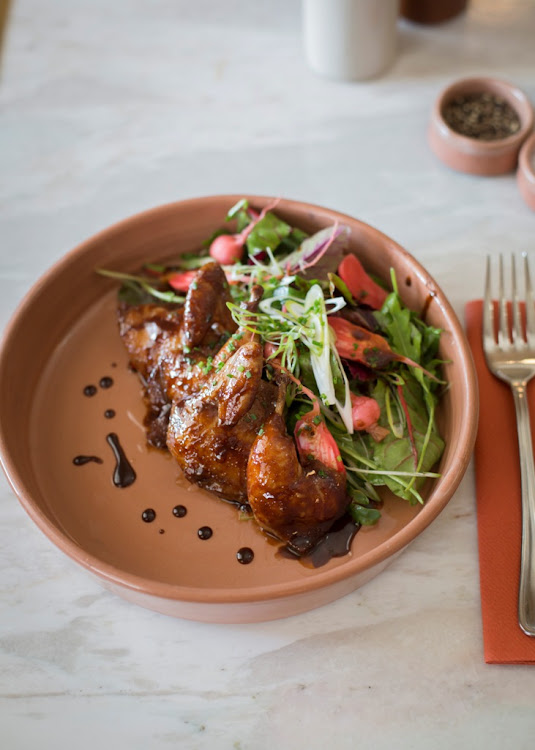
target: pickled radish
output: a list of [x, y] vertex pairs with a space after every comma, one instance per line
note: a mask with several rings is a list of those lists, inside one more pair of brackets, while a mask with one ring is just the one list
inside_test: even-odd
[[370, 397], [362, 396], [358, 396], [352, 393], [351, 396], [353, 424], [355, 430], [368, 432], [376, 442], [379, 442], [389, 435], [389, 430], [378, 424], [381, 413], [379, 404], [376, 400]]
[[210, 256], [222, 265], [232, 265], [240, 260], [243, 254], [244, 245], [246, 240], [241, 234], [234, 235], [222, 234], [214, 239], [210, 246]]
[[259, 214], [254, 212], [252, 221], [238, 234], [223, 234], [219, 235], [212, 241], [209, 251], [210, 256], [222, 265], [232, 265], [238, 262], [242, 258], [246, 242], [248, 237], [256, 225], [263, 219], [265, 215], [275, 207], [279, 201], [278, 199], [268, 204]]
[[349, 254], [343, 259], [338, 268], [338, 274], [345, 284], [357, 302], [362, 303], [376, 309], [381, 308], [387, 296], [387, 292], [374, 282], [366, 272], [361, 263], [355, 255]]
[[351, 396], [352, 409], [353, 425], [356, 430], [366, 430], [380, 419], [380, 408], [378, 403], [374, 398], [363, 396], [358, 396], [352, 393]]
[[167, 279], [167, 283], [175, 290], [183, 292], [187, 292], [191, 283], [197, 274], [197, 270], [188, 270], [190, 271], [177, 272], [170, 275]]
[[324, 422], [310, 419], [311, 412], [297, 422], [294, 432], [297, 448], [301, 459], [305, 463], [311, 460], [316, 460], [332, 470], [345, 474], [346, 470], [337, 443]]

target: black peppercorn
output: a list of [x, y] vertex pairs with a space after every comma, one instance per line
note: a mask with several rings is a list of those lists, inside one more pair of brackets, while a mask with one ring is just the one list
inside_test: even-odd
[[457, 97], [444, 105], [442, 114], [445, 121], [451, 129], [460, 134], [472, 138], [485, 141], [493, 141], [502, 139], [512, 136], [519, 130], [521, 125], [519, 116], [511, 106], [500, 96], [487, 92], [465, 94]]

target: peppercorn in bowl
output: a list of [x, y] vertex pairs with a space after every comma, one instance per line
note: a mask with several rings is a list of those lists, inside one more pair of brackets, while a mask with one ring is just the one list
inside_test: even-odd
[[488, 77], [474, 77], [461, 79], [446, 87], [437, 98], [432, 111], [428, 132], [428, 138], [431, 149], [448, 166], [459, 171], [482, 176], [493, 176], [515, 170], [520, 148], [533, 128], [533, 108], [526, 95], [517, 87], [505, 81]]

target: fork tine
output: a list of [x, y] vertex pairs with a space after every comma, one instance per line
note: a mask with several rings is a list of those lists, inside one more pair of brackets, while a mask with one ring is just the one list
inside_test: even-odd
[[514, 344], [522, 345], [524, 342], [524, 337], [520, 307], [517, 291], [516, 272], [516, 263], [514, 254], [512, 254], [511, 259], [512, 296], [512, 300], [511, 304], [512, 308], [512, 339]]
[[494, 307], [491, 292], [490, 265], [491, 263], [490, 256], [487, 256], [486, 264], [485, 284], [483, 306], [483, 337], [485, 349], [490, 349], [495, 345], [494, 324]]
[[525, 286], [526, 325], [526, 336], [529, 346], [535, 346], [535, 305], [532, 287], [527, 253], [523, 253], [524, 266]]
[[506, 349], [510, 347], [508, 318], [507, 311], [507, 304], [504, 289], [503, 257], [500, 253], [499, 260], [499, 319], [498, 340], [498, 344], [502, 349]]

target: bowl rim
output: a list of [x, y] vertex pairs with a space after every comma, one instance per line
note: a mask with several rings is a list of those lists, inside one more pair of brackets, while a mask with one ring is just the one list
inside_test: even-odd
[[[193, 603], [232, 605], [281, 599], [320, 589], [356, 576], [382, 562], [404, 548], [424, 530], [442, 511], [461, 482], [471, 458], [476, 436], [478, 411], [478, 385], [471, 352], [460, 322], [447, 298], [434, 280], [413, 256], [390, 237], [362, 220], [329, 208], [302, 201], [281, 198], [279, 204], [282, 211], [304, 210], [371, 230], [377, 238], [388, 243], [407, 260], [422, 281], [435, 292], [434, 301], [440, 308], [458, 345], [460, 369], [456, 377], [462, 377], [466, 396], [466, 412], [475, 418], [463, 420], [453, 448], [452, 463], [456, 464], [455, 471], [451, 470], [440, 478], [440, 492], [391, 538], [356, 559], [346, 556], [344, 564], [331, 568], [317, 569], [314, 576], [293, 579], [288, 582], [241, 588], [196, 588], [163, 582], [126, 572], [86, 551], [53, 523], [35, 503], [29, 490], [11, 455], [8, 436], [0, 419], [0, 462], [10, 485], [27, 513], [45, 535], [70, 558], [103, 580], [121, 587], [162, 599]], [[34, 295], [45, 288], [57, 274], [70, 265], [77, 257], [90, 251], [94, 244], [122, 229], [157, 218], [176, 209], [187, 210], [188, 206], [210, 203], [216, 200], [228, 202], [229, 206], [245, 197], [252, 203], [263, 205], [275, 199], [269, 196], [230, 193], [202, 196], [170, 202], [147, 209], [117, 221], [81, 242], [58, 259], [28, 290], [16, 308], [4, 331], [0, 345], [0, 382], [5, 367], [8, 344], [16, 334], [19, 323], [31, 308]]]
[[535, 165], [529, 160], [535, 158], [535, 133], [532, 133], [523, 144], [519, 154], [519, 161], [518, 170], [522, 172], [525, 178], [533, 188], [535, 191]]

